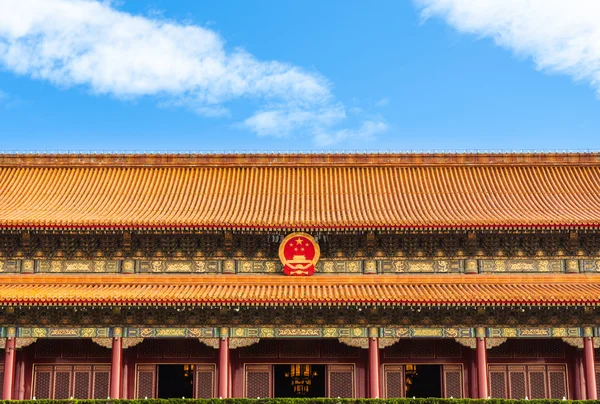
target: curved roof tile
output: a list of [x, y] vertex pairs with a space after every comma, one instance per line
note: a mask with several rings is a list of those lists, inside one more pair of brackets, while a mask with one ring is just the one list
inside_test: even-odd
[[584, 228], [600, 226], [600, 154], [467, 154], [445, 155], [426, 154], [270, 155], [0, 155], [0, 228], [110, 228], [303, 229], [341, 229], [532, 228]]

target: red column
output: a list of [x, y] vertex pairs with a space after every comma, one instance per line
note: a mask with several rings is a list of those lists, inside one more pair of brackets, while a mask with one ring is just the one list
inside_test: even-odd
[[230, 364], [229, 353], [229, 345], [228, 328], [220, 328], [219, 347], [219, 352], [218, 375], [218, 394], [219, 398], [228, 398], [230, 389], [229, 388], [229, 368]]
[[379, 350], [378, 337], [369, 337], [368, 342], [369, 340], [368, 348], [369, 346], [369, 398], [379, 398], [380, 382], [380, 371]]
[[478, 336], [476, 339], [477, 372], [478, 397], [484, 399], [488, 397], [487, 369], [488, 368], [487, 361], [486, 338], [482, 336]]
[[4, 370], [3, 391], [2, 400], [11, 400], [14, 386], [14, 376], [16, 360], [16, 339], [14, 336], [6, 338], [5, 353]]
[[117, 399], [121, 397], [121, 382], [122, 360], [122, 341], [121, 337], [113, 337], [112, 346], [111, 376], [110, 397], [114, 399]]
[[17, 399], [20, 400], [24, 400], [25, 394], [25, 359], [26, 358], [22, 357], [21, 358], [17, 365], [19, 369], [19, 375], [18, 394]]
[[587, 390], [587, 400], [597, 400], [598, 396], [597, 391], [595, 368], [594, 348], [593, 343], [593, 337], [588, 336], [583, 338], [584, 345], [585, 367], [585, 375]]

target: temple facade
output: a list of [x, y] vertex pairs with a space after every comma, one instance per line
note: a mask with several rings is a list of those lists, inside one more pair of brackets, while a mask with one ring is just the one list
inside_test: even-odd
[[130, 154], [0, 155], [0, 347], [5, 354], [0, 366], [0, 395], [3, 399], [279, 397], [461, 397], [598, 399], [600, 367], [596, 365], [600, 343], [600, 153], [501, 154]]

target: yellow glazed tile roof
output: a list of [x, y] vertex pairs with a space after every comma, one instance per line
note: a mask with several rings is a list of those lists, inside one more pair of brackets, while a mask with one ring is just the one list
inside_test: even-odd
[[272, 155], [0, 155], [0, 228], [9, 229], [287, 229], [410, 229], [595, 228], [600, 227], [600, 154], [422, 154]]
[[383, 275], [341, 276], [322, 275], [290, 278], [285, 276], [199, 275], [168, 276], [164, 275], [94, 275], [90, 276], [38, 275], [0, 276], [0, 305], [109, 305], [140, 306], [189, 305], [193, 306], [226, 305], [240, 306], [323, 305], [404, 305], [411, 306], [434, 305], [455, 306], [534, 305], [595, 306], [600, 304], [600, 276], [590, 275], [541, 275], [529, 274], [525, 276], [497, 275], [387, 276]]

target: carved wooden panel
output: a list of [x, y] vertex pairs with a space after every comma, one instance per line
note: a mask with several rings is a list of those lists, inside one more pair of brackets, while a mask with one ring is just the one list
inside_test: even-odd
[[279, 344], [279, 357], [284, 358], [318, 358], [320, 355], [318, 342], [320, 341], [308, 339], [304, 340], [297, 339], [295, 340], [290, 340]]
[[401, 398], [405, 396], [404, 365], [385, 365], [383, 374], [384, 380], [384, 391], [383, 398]]
[[384, 349], [384, 358], [408, 358], [410, 355], [410, 340], [406, 339], [402, 339], [398, 342]]
[[597, 391], [600, 396], [600, 365], [596, 365], [595, 373], [596, 377], [596, 381]]
[[163, 350], [162, 341], [155, 339], [146, 339], [137, 346], [137, 356], [140, 358], [161, 358], [163, 354]]
[[87, 348], [89, 344], [89, 340], [83, 339], [71, 339], [73, 340], [63, 341], [62, 348], [62, 357], [67, 358], [85, 358], [87, 355]]
[[136, 373], [136, 398], [141, 399], [151, 398], [155, 398], [156, 386], [156, 365], [138, 365]]
[[34, 366], [33, 375], [33, 395], [38, 399], [67, 399], [71, 397], [82, 399], [86, 399], [97, 398], [106, 399], [109, 393], [110, 365], [75, 365], [65, 364], [63, 365], [38, 365]]
[[[549, 394], [548, 398], [561, 399], [568, 396], [567, 391], [567, 383], [566, 368], [562, 365], [557, 366], [548, 366], [549, 384]], [[595, 375], [598, 377], [598, 374]]]
[[337, 397], [344, 398], [354, 398], [354, 365], [330, 365], [327, 367], [328, 383], [328, 397], [337, 398]]
[[442, 358], [462, 358], [462, 347], [459, 343], [452, 339], [441, 339], [436, 341], [437, 349], [437, 357]]
[[273, 386], [272, 385], [272, 365], [246, 365], [245, 380], [245, 398], [268, 398], [272, 397]]
[[74, 366], [74, 380], [73, 397], [77, 399], [85, 399], [90, 398], [89, 395], [91, 383], [92, 367], [90, 366]]
[[199, 342], [195, 340], [190, 342], [190, 358], [215, 358], [217, 350]]
[[321, 342], [321, 357], [326, 358], [358, 358], [360, 355], [360, 348], [351, 347], [345, 344], [341, 343], [335, 339], [322, 339]]
[[108, 397], [110, 393], [110, 366], [95, 366], [93, 377], [93, 387], [92, 394], [94, 399], [103, 399]]
[[57, 358], [61, 356], [62, 341], [53, 339], [38, 339], [34, 345], [35, 358]]
[[261, 339], [259, 343], [246, 347], [239, 349], [239, 358], [276, 358], [278, 354], [277, 347], [277, 341], [274, 339]]
[[545, 399], [550, 398], [561, 399], [568, 396], [567, 381], [567, 369], [565, 364], [557, 364], [555, 365], [490, 365], [488, 370], [491, 390], [490, 390], [492, 398], [504, 398], [506, 391], [506, 384], [505, 380], [508, 380], [508, 394], [509, 398], [520, 399], [527, 397], [531, 399]]
[[445, 398], [463, 398], [462, 366], [461, 365], [443, 365], [443, 393]]
[[168, 340], [163, 342], [164, 352], [164, 358], [187, 358], [189, 355], [187, 341], [173, 340]]
[[53, 366], [35, 366], [34, 370], [33, 387], [33, 396], [37, 399], [52, 399], [52, 374]]
[[195, 376], [195, 398], [212, 398], [216, 397], [216, 385], [215, 381], [216, 375], [215, 365], [196, 365]]
[[562, 339], [556, 338], [546, 339], [539, 340], [539, 356], [543, 358], [565, 358], [565, 344]]
[[506, 366], [496, 366], [490, 365], [489, 370], [490, 396], [494, 398], [508, 398], [508, 386], [506, 370]]
[[413, 358], [435, 358], [435, 341], [425, 339], [421, 340], [414, 339], [410, 341], [410, 356]]
[[528, 369], [529, 395], [529, 399], [541, 399], [546, 398], [546, 377], [545, 366], [529, 366]]
[[515, 358], [533, 358], [538, 357], [538, 341], [533, 339], [515, 339], [513, 343], [514, 343], [514, 354]]
[[[2, 365], [0, 365], [0, 381], [3, 381], [4, 379], [4, 366]], [[0, 397], [4, 396], [3, 395], [3, 383], [0, 383]]]
[[509, 384], [509, 399], [523, 399], [527, 396], [526, 385], [526, 366], [508, 366]]
[[488, 355], [489, 358], [565, 358], [565, 343], [559, 338], [548, 338], [544, 339], [528, 338], [518, 338], [516, 339], [511, 339], [500, 345], [489, 350]]
[[110, 358], [111, 356], [111, 349], [104, 347], [101, 346], [95, 343], [89, 344], [88, 357], [93, 358]]
[[71, 382], [72, 370], [70, 366], [56, 366], [54, 376], [54, 396], [53, 398], [58, 400], [63, 399], [67, 399], [70, 397], [71, 387]]

